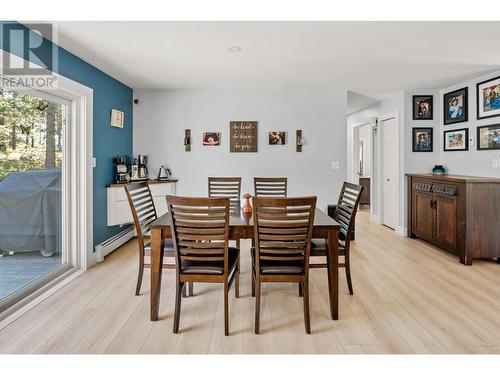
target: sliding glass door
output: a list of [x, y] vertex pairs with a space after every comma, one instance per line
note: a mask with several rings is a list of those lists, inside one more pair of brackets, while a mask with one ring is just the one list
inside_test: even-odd
[[42, 91], [14, 91], [0, 88], [0, 312], [6, 309], [59, 276], [70, 268], [70, 261], [64, 236], [66, 182], [65, 163], [66, 148], [65, 135], [69, 120], [70, 101]]

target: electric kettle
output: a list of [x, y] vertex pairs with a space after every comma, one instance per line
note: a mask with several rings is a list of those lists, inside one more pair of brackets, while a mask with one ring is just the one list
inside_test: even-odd
[[161, 166], [158, 173], [157, 180], [164, 180], [168, 179], [171, 175], [172, 174], [170, 169], [163, 166]]

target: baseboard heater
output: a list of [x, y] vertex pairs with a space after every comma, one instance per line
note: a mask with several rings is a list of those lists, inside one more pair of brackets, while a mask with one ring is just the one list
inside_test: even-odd
[[129, 226], [129, 227], [117, 234], [103, 242], [95, 246], [96, 262], [100, 262], [104, 261], [104, 257], [111, 253], [111, 252], [115, 250], [134, 237], [134, 226]]

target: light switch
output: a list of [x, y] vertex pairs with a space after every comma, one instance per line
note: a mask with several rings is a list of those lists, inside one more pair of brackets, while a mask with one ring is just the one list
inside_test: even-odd
[[94, 156], [92, 159], [93, 168], [96, 168], [96, 159]]
[[333, 170], [337, 170], [340, 169], [340, 162], [338, 161], [332, 161], [331, 163], [331, 167]]
[[499, 168], [499, 164], [500, 160], [499, 158], [495, 158], [493, 159], [492, 160], [492, 168]]
[[471, 137], [469, 139], [469, 145], [472, 146], [474, 145], [474, 139], [475, 138]]

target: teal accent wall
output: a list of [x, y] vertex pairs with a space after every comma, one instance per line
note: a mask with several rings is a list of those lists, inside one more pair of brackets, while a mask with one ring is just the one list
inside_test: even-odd
[[[58, 50], [58, 58], [57, 73], [93, 89], [93, 154], [97, 161], [96, 167], [93, 171], [93, 236], [95, 245], [121, 231], [118, 226], [110, 227], [106, 226], [107, 216], [107, 207], [106, 186], [114, 181], [114, 173], [112, 160], [115, 155], [132, 155], [133, 138], [133, 90], [129, 87], [76, 56], [63, 48], [56, 46]], [[124, 129], [110, 127], [110, 119], [111, 109], [117, 109], [125, 113]], [[19, 47], [14, 44], [7, 48], [8, 52], [23, 57]], [[48, 42], [43, 45], [47, 54], [51, 51], [52, 43]], [[0, 38], [0, 49], [3, 49], [3, 38]], [[1, 28], [6, 21], [0, 21]]]

